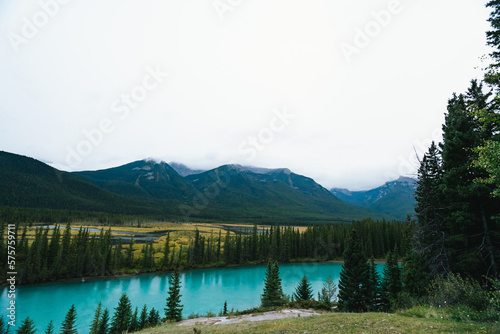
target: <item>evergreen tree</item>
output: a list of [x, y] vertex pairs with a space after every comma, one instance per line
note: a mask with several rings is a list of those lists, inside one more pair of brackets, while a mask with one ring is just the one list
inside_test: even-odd
[[279, 267], [277, 261], [269, 261], [266, 273], [264, 288], [263, 293], [261, 296], [261, 303], [263, 307], [267, 307], [280, 306], [284, 304], [284, 295], [282, 290], [281, 279], [279, 276]]
[[6, 318], [3, 316], [1, 317], [0, 318], [0, 334], [8, 334], [10, 331], [10, 327], [7, 321], [3, 320]]
[[[161, 320], [159, 312], [153, 307], [150, 312], [149, 314], [148, 321], [150, 327], [154, 327], [160, 324], [161, 324]], [[179, 320], [182, 320], [180, 317]]]
[[431, 276], [428, 269], [429, 267], [427, 259], [423, 257], [412, 251], [407, 256], [403, 258], [403, 273], [402, 277], [403, 285], [403, 290], [412, 296], [417, 297], [423, 297], [426, 293], [426, 288], [428, 287], [431, 280]]
[[149, 327], [148, 318], [148, 314], [147, 307], [148, 306], [144, 305], [141, 312], [139, 320], [139, 325], [140, 329], [143, 329]]
[[131, 303], [127, 295], [123, 293], [116, 308], [112, 319], [110, 332], [113, 334], [119, 334], [128, 331], [132, 315], [132, 308]]
[[340, 274], [339, 289], [339, 307], [342, 311], [351, 312], [363, 312], [367, 310], [367, 307], [370, 303], [370, 293], [367, 289], [369, 277], [369, 267], [367, 263], [367, 259], [364, 253], [361, 240], [358, 236], [356, 230], [353, 229], [348, 240], [344, 253], [344, 263]]
[[134, 312], [131, 318], [129, 329], [130, 332], [134, 332], [140, 330], [138, 315], [138, 308], [136, 307]]
[[325, 305], [329, 306], [334, 302], [335, 302], [336, 297], [335, 296], [337, 292], [337, 287], [330, 276], [329, 276], [325, 284], [324, 282], [323, 287], [320, 294], [318, 291], [318, 301], [325, 304]]
[[485, 140], [490, 139], [491, 134], [480, 130], [481, 126], [478, 120], [471, 112], [471, 106], [487, 106], [488, 95], [482, 93], [482, 86], [473, 81], [466, 95], [453, 96], [448, 103], [448, 110], [443, 128], [443, 142], [441, 146], [443, 166], [443, 172], [442, 191], [446, 206], [445, 224], [450, 233], [447, 242], [452, 270], [479, 279], [484, 275], [488, 274], [498, 276], [498, 251], [495, 245], [494, 232], [498, 231], [498, 225], [492, 217], [500, 213], [500, 198], [491, 198], [492, 186], [473, 181], [488, 175], [482, 168], [473, 167], [473, 163], [477, 158], [477, 153], [473, 150], [480, 146]]
[[165, 240], [164, 248], [164, 252], [162, 263], [162, 269], [168, 268], [170, 256], [169, 258], [170, 252], [170, 233], [167, 233], [166, 242]]
[[396, 300], [399, 293], [402, 289], [402, 285], [401, 272], [400, 268], [398, 264], [398, 259], [397, 254], [389, 251], [384, 269], [384, 278], [382, 284], [382, 297], [383, 302], [386, 306], [386, 309], [393, 309]]
[[127, 258], [126, 260], [128, 269], [129, 268], [133, 268], [134, 266], [134, 240], [135, 239], [131, 238], [129, 244], [129, 246], [127, 250]]
[[311, 284], [308, 279], [306, 275], [305, 274], [295, 289], [294, 295], [294, 299], [297, 301], [307, 301], [313, 298], [313, 290]]
[[101, 318], [102, 308], [102, 304], [100, 301], [95, 312], [94, 318], [89, 329], [89, 334], [97, 334], [99, 330], [99, 326]]
[[418, 221], [415, 227], [413, 245], [412, 251], [419, 257], [428, 263], [427, 265], [432, 275], [445, 275], [451, 271], [447, 245], [448, 230], [445, 225], [445, 212], [446, 204], [441, 190], [443, 174], [440, 152], [433, 141], [428, 152], [424, 156], [418, 171], [418, 180], [415, 195], [417, 203], [415, 209]]
[[32, 334], [36, 333], [36, 330], [35, 325], [33, 320], [29, 318], [29, 315], [21, 324], [21, 325], [16, 331], [17, 334]]
[[224, 303], [222, 315], [225, 316], [227, 316], [228, 312], [227, 305], [227, 301], [224, 302]]
[[46, 329], [45, 334], [53, 334], [55, 333], [55, 329], [53, 323], [53, 321], [51, 320], [48, 325]]
[[61, 326], [61, 330], [60, 333], [65, 334], [73, 334], [77, 333], [75, 322], [76, 322], [77, 315], [76, 310], [74, 304], [73, 304], [67, 313], [63, 322]]
[[493, 9], [488, 20], [490, 24], [493, 29], [486, 33], [487, 37], [487, 44], [493, 48], [494, 50], [490, 55], [494, 62], [487, 72], [485, 76], [485, 81], [491, 85], [498, 87], [500, 86], [500, 76], [498, 72], [498, 68], [500, 67], [500, 6], [500, 0], [492, 0], [487, 3], [488, 8], [489, 7]]
[[109, 332], [109, 319], [110, 321], [109, 311], [106, 307], [102, 313], [102, 316], [100, 321], [99, 324], [98, 334], [108, 334]]
[[170, 280], [169, 294], [167, 298], [165, 312], [165, 317], [167, 321], [178, 321], [182, 320], [182, 314], [183, 306], [181, 305], [181, 301], [180, 296], [181, 298], [180, 289], [181, 288], [180, 281], [180, 272], [177, 266], [174, 271], [171, 275]]
[[379, 308], [380, 300], [381, 296], [380, 277], [378, 273], [374, 261], [373, 256], [370, 260], [368, 278], [369, 276], [367, 288], [369, 296], [368, 297], [368, 311], [377, 311]]

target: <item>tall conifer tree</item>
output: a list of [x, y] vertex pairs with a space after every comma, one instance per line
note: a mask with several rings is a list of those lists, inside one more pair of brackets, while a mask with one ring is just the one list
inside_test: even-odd
[[339, 289], [339, 308], [344, 311], [349, 312], [363, 312], [367, 311], [367, 307], [370, 303], [370, 293], [368, 290], [369, 268], [366, 255], [364, 254], [361, 240], [358, 236], [356, 230], [353, 229], [349, 237], [344, 254], [344, 263], [340, 274]]

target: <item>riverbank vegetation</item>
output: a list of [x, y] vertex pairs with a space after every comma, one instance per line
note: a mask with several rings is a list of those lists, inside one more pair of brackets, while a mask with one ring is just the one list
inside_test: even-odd
[[[231, 227], [235, 232], [228, 230], [222, 233], [221, 227], [202, 225], [188, 230], [182, 223], [176, 231], [171, 232], [167, 229], [152, 229], [142, 228], [133, 230], [141, 233], [162, 231], [165, 235], [155, 240], [148, 240], [139, 245], [132, 236], [128, 235], [128, 241], [123, 242], [118, 230], [109, 228], [91, 232], [89, 227], [80, 227], [75, 232], [69, 222], [63, 227], [57, 225], [50, 229], [44, 226], [30, 227], [26, 225], [16, 224], [16, 263], [18, 274], [18, 283], [25, 284], [64, 279], [118, 275], [172, 270], [176, 265], [185, 269], [215, 266], [256, 264], [265, 264], [269, 259], [283, 262], [342, 260], [346, 237], [353, 227], [366, 239], [364, 245], [366, 253], [377, 258], [383, 258], [387, 251], [395, 247], [404, 251], [404, 242], [408, 227], [406, 223], [366, 220], [350, 224], [340, 223], [299, 228], [274, 226], [260, 227], [256, 225], [236, 228]], [[7, 254], [5, 224], [0, 226], [0, 268], [6, 268]], [[9, 270], [2, 270], [3, 276]]]

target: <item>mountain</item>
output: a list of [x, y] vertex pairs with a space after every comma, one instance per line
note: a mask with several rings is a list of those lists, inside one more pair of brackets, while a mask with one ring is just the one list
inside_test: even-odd
[[192, 169], [183, 164], [174, 162], [170, 162], [169, 164], [180, 176], [184, 177], [189, 175], [198, 174], [205, 172], [207, 170], [193, 169]]
[[156, 210], [147, 204], [135, 201], [105, 190], [68, 173], [57, 170], [37, 160], [27, 157], [0, 151], [0, 206], [74, 210], [119, 213], [135, 213], [144, 214]]
[[160, 162], [150, 159], [146, 159], [117, 167], [103, 170], [78, 172], [72, 174], [78, 176], [98, 186], [115, 193], [140, 200], [159, 202], [165, 204], [177, 204], [182, 203], [191, 198], [195, 195], [194, 187], [180, 175], [168, 164], [164, 162]]
[[385, 214], [343, 202], [310, 178], [296, 174], [287, 169], [268, 169], [236, 165], [226, 165], [207, 171], [183, 177], [167, 163], [154, 161], [150, 159], [138, 161], [110, 169], [69, 173], [60, 171], [34, 159], [0, 151], [0, 206], [42, 209], [61, 209], [82, 212], [97, 212], [162, 217], [167, 219], [191, 221], [196, 220], [214, 220], [234, 222], [247, 222], [293, 224], [327, 223], [334, 221], [350, 222], [368, 217], [375, 219], [394, 219], [391, 215]]
[[208, 218], [220, 216], [229, 217], [236, 217], [245, 221], [260, 220], [279, 221], [285, 223], [315, 222], [320, 223], [335, 221], [349, 221], [370, 217], [374, 218], [391, 217], [370, 210], [342, 202], [328, 191], [310, 178], [293, 173], [287, 169], [278, 169], [270, 170], [258, 169], [259, 173], [254, 172], [255, 169], [237, 165], [225, 165], [200, 174], [186, 176], [186, 179], [190, 181], [199, 192], [192, 204], [185, 207], [187, 213], [194, 215], [202, 215]]
[[413, 215], [416, 203], [414, 195], [416, 184], [416, 179], [405, 177], [401, 177], [397, 180], [388, 182], [377, 188], [366, 191], [358, 191], [352, 192], [346, 189], [336, 188], [331, 189], [331, 193], [346, 203], [357, 205], [382, 213], [394, 216], [401, 220], [405, 220], [408, 214]]

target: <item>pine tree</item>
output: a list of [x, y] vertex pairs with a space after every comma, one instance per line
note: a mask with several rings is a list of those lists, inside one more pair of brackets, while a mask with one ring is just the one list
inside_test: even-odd
[[0, 334], [8, 334], [10, 331], [10, 327], [7, 321], [3, 320], [6, 318], [2, 316], [1, 318], [0, 316]]
[[358, 236], [356, 230], [353, 229], [348, 240], [344, 253], [344, 263], [340, 274], [339, 289], [339, 307], [342, 311], [351, 312], [365, 312], [370, 302], [370, 293], [367, 289], [369, 277], [369, 267], [367, 263], [367, 259], [364, 253], [361, 240]]
[[478, 120], [471, 111], [471, 106], [488, 106], [488, 94], [483, 94], [482, 86], [473, 81], [466, 95], [453, 96], [448, 103], [448, 110], [443, 128], [443, 142], [441, 146], [442, 151], [443, 171], [442, 192], [446, 202], [445, 224], [450, 233], [447, 242], [452, 270], [478, 279], [487, 274], [498, 276], [498, 265], [496, 243], [494, 237], [499, 228], [495, 221], [492, 217], [500, 213], [500, 198], [491, 198], [492, 186], [475, 182], [476, 179], [484, 177], [488, 175], [485, 170], [473, 166], [473, 162], [477, 159], [477, 153], [473, 150], [492, 137], [491, 133], [481, 131], [481, 126]]
[[224, 302], [224, 303], [222, 315], [225, 316], [227, 316], [228, 312], [227, 305], [227, 301]]
[[264, 289], [263, 293], [261, 296], [261, 303], [263, 307], [269, 307], [280, 306], [284, 304], [284, 295], [282, 290], [281, 279], [279, 276], [279, 267], [277, 261], [269, 261], [266, 273]]
[[334, 302], [335, 302], [336, 297], [335, 296], [337, 292], [337, 287], [330, 275], [327, 280], [323, 285], [323, 287], [320, 294], [318, 291], [318, 301], [325, 304], [325, 305], [329, 306]]
[[131, 319], [132, 315], [132, 308], [131, 303], [127, 295], [123, 293], [116, 308], [112, 319], [110, 332], [113, 334], [117, 334], [125, 332], [129, 329]]
[[55, 329], [53, 323], [53, 321], [51, 320], [48, 325], [46, 329], [45, 334], [53, 334], [55, 333]]
[[313, 298], [313, 290], [311, 284], [308, 279], [306, 275], [305, 274], [295, 289], [294, 295], [294, 299], [297, 301], [307, 301]]
[[170, 252], [170, 233], [167, 233], [166, 242], [165, 240], [164, 248], [164, 252], [162, 263], [162, 269], [168, 268], [169, 262], [170, 256], [169, 258]]
[[65, 334], [72, 334], [77, 333], [75, 322], [76, 322], [77, 315], [76, 310], [74, 304], [73, 304], [67, 313], [63, 322], [61, 326], [61, 330], [60, 333]]
[[147, 305], [144, 305], [141, 312], [139, 320], [139, 325], [140, 329], [143, 329], [149, 327]]
[[[153, 307], [150, 312], [149, 314], [148, 321], [150, 327], [154, 327], [160, 324], [161, 324], [161, 320], [159, 312]], [[178, 320], [182, 320], [181, 318]]]
[[398, 264], [398, 258], [396, 252], [389, 252], [387, 258], [386, 263], [384, 269], [384, 278], [382, 284], [382, 291], [383, 301], [386, 305], [386, 309], [393, 309], [399, 293], [402, 289], [401, 271]]
[[127, 250], [127, 260], [126, 260], [128, 269], [129, 268], [133, 268], [134, 266], [134, 240], [132, 237], [129, 242], [129, 246]]
[[17, 334], [32, 334], [36, 333], [36, 330], [35, 325], [33, 320], [29, 318], [29, 315], [21, 324], [21, 325], [16, 331]]
[[416, 252], [410, 251], [403, 259], [403, 273], [402, 277], [403, 285], [403, 290], [410, 295], [414, 297], [423, 297], [426, 293], [426, 288], [428, 287], [431, 280], [431, 276], [428, 269], [429, 267], [428, 261], [425, 257], [419, 256]]
[[167, 321], [178, 321], [182, 320], [182, 313], [183, 307], [180, 300], [181, 295], [180, 292], [181, 285], [180, 284], [180, 274], [179, 269], [177, 266], [174, 271], [171, 275], [170, 280], [169, 294], [167, 298], [166, 306], [165, 311], [165, 316]]
[[415, 227], [412, 251], [424, 261], [428, 262], [426, 271], [430, 271], [432, 275], [445, 275], [451, 271], [447, 245], [448, 231], [445, 225], [445, 212], [446, 204], [441, 190], [443, 174], [440, 152], [433, 141], [428, 152], [424, 156], [421, 162], [418, 172], [418, 180], [415, 195], [417, 203], [415, 209], [418, 221]]
[[100, 321], [99, 324], [98, 334], [108, 334], [109, 332], [109, 319], [110, 321], [109, 311], [106, 307], [102, 313], [102, 316]]
[[140, 330], [138, 315], [138, 308], [136, 307], [134, 312], [131, 318], [129, 330], [130, 332], [134, 332]]
[[498, 72], [498, 68], [500, 67], [500, 6], [500, 0], [492, 0], [487, 3], [488, 7], [492, 8], [492, 11], [488, 20], [490, 24], [493, 29], [486, 33], [487, 39], [487, 44], [493, 48], [494, 50], [490, 55], [494, 62], [487, 72], [485, 76], [485, 81], [491, 85], [500, 86], [500, 76]]
[[377, 311], [379, 308], [380, 300], [381, 296], [380, 277], [376, 269], [376, 268], [373, 256], [370, 260], [368, 278], [369, 276], [367, 288], [369, 296], [368, 297], [368, 311]]
[[95, 312], [94, 318], [91, 325], [89, 330], [89, 334], [97, 334], [99, 330], [99, 326], [101, 317], [102, 310], [101, 312], [102, 307], [102, 303], [100, 301]]

